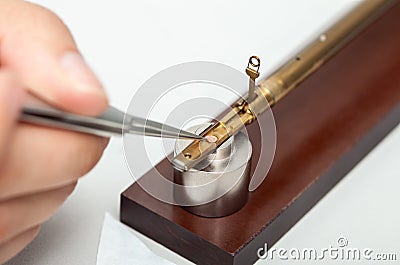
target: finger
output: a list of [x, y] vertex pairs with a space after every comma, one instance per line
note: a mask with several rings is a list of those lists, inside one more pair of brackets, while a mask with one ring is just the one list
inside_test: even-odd
[[0, 167], [0, 200], [34, 192], [42, 191], [65, 185], [74, 182], [80, 177], [88, 172], [97, 162], [100, 158], [104, 149], [108, 143], [107, 139], [99, 137], [83, 134], [25, 124], [20, 124], [16, 130], [10, 144], [12, 147], [4, 158]]
[[82, 58], [68, 29], [58, 17], [44, 8], [25, 1], [6, 0], [0, 2], [0, 9], [3, 13], [0, 17], [0, 60], [2, 68], [7, 68], [17, 71], [26, 85], [35, 94], [51, 104], [70, 111], [83, 114], [94, 115], [104, 111], [107, 105], [107, 99], [101, 84]]
[[22, 87], [17, 80], [15, 76], [8, 72], [0, 71], [0, 158], [5, 150], [16, 121], [23, 98], [23, 91]]
[[5, 243], [0, 245], [0, 264], [10, 259], [18, 253], [24, 248], [36, 237], [39, 232], [40, 226], [35, 226], [11, 239], [11, 240]]
[[64, 187], [45, 192], [30, 195], [0, 202], [0, 244], [5, 242], [31, 227], [41, 224], [55, 214], [56, 211], [73, 191], [77, 183], [73, 183]]

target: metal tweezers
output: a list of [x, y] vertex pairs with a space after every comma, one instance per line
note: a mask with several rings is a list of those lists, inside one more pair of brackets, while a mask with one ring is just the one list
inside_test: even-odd
[[20, 121], [45, 126], [53, 127], [75, 131], [107, 137], [114, 136], [122, 136], [124, 133], [158, 137], [173, 138], [198, 139], [204, 139], [201, 136], [170, 126], [154, 121], [129, 115], [111, 106], [102, 114], [98, 116], [87, 116], [74, 114], [56, 109], [36, 99], [30, 99], [30, 102], [26, 103], [23, 108], [20, 117]]

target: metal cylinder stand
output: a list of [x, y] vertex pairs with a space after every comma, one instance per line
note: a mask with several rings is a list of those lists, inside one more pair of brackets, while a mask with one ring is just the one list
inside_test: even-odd
[[[184, 201], [186, 206], [182, 206], [188, 211], [197, 215], [205, 217], [220, 217], [229, 215], [239, 210], [246, 204], [248, 197], [248, 187], [250, 179], [250, 168], [252, 153], [252, 146], [246, 134], [240, 132], [229, 139], [223, 144], [213, 153], [209, 155], [199, 164], [193, 168], [185, 172], [175, 169], [174, 178], [175, 183], [183, 186], [183, 189], [175, 190], [174, 197], [179, 201]], [[177, 140], [174, 152], [178, 155], [189, 143], [184, 140]], [[189, 128], [188, 130], [197, 133], [201, 132], [207, 128], [207, 123]]]

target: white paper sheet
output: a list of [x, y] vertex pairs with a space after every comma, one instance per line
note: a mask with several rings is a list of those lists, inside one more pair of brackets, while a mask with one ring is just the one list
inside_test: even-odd
[[131, 229], [114, 218], [108, 213], [106, 213], [103, 224], [97, 255], [97, 265], [133, 265], [137, 264], [144, 265], [174, 265], [174, 264], [158, 256], [148, 249], [144, 243], [140, 241], [140, 239], [129, 230]]

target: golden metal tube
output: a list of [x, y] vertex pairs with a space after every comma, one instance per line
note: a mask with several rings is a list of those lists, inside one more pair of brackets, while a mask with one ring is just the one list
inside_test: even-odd
[[269, 77], [260, 83], [259, 86], [265, 95], [271, 95], [270, 106], [274, 105], [301, 82], [305, 78], [314, 71], [348, 42], [378, 16], [395, 2], [391, 0], [365, 0], [342, 19], [312, 42], [294, 58], [285, 64]]
[[302, 81], [313, 72], [381, 14], [398, 0], [365, 0], [344, 17], [313, 41], [294, 58], [290, 60], [270, 76], [261, 82], [249, 102], [246, 100], [240, 99], [234, 106], [231, 111], [218, 122], [202, 134], [204, 136], [214, 135], [218, 138], [217, 143], [209, 143], [204, 140], [195, 140], [179, 154], [172, 161], [173, 166], [179, 170], [185, 171], [195, 166], [231, 136], [233, 135], [246, 125], [254, 121], [258, 115], [262, 113], [268, 108], [274, 105], [297, 86]]

